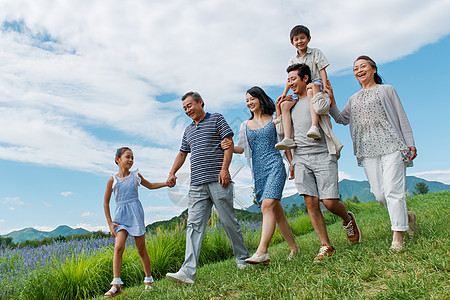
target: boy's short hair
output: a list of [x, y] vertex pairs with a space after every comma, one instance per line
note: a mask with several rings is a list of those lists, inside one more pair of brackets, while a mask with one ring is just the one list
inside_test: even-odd
[[292, 28], [290, 34], [290, 39], [292, 43], [293, 39], [295, 36], [303, 33], [304, 34], [309, 38], [310, 36], [310, 31], [306, 26], [302, 25], [296, 25], [296, 26]]
[[181, 100], [183, 101], [188, 97], [190, 97], [197, 102], [200, 102], [198, 101], [202, 100], [202, 107], [204, 107], [204, 101], [198, 92], [191, 91], [182, 96]]
[[287, 70], [286, 68], [287, 73], [297, 70], [300, 78], [303, 79], [305, 75], [308, 75], [308, 81], [305, 83], [307, 84], [311, 83], [311, 71], [308, 65], [301, 63], [297, 64], [295, 64], [288, 66]]

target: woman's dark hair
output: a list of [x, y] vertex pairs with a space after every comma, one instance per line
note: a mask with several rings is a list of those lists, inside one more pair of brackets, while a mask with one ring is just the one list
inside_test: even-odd
[[302, 63], [298, 64], [294, 64], [287, 67], [286, 72], [288, 73], [297, 69], [298, 75], [302, 81], [304, 79], [305, 75], [308, 75], [308, 79], [306, 83], [307, 84], [311, 83], [311, 71], [308, 65]]
[[[133, 151], [129, 148], [127, 147], [122, 147], [118, 149], [117, 148], [116, 155], [115, 157], [117, 158], [120, 158], [125, 151], [128, 150]], [[115, 162], [117, 164], [118, 164], [116, 160]]]
[[359, 60], [366, 60], [369, 64], [371, 67], [375, 69], [374, 78], [375, 83], [378, 84], [383, 84], [382, 79], [378, 73], [377, 68], [377, 66], [374, 60], [370, 58], [371, 57], [365, 55], [361, 55], [356, 59], [354, 63]]
[[[247, 90], [247, 93], [256, 98], [259, 100], [262, 112], [262, 114], [267, 114], [272, 115], [275, 111], [275, 105], [272, 99], [265, 93], [263, 89], [257, 86], [255, 86]], [[253, 119], [255, 113], [251, 112], [251, 118], [249, 119]]]

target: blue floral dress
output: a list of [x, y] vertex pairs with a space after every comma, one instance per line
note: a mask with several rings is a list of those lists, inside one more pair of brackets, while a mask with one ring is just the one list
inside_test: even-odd
[[262, 128], [254, 130], [246, 128], [247, 137], [250, 148], [252, 151], [252, 163], [255, 185], [256, 200], [261, 205], [263, 199], [281, 199], [286, 179], [286, 173], [285, 168], [280, 151], [275, 148], [275, 144], [278, 142], [277, 135], [273, 122], [270, 122]]
[[140, 184], [140, 178], [137, 170], [131, 172], [127, 177], [121, 178], [114, 175], [113, 189], [116, 202], [116, 207], [113, 222], [120, 226], [114, 228], [116, 233], [121, 230], [125, 230], [132, 236], [141, 236], [145, 234], [144, 211], [141, 203], [138, 197], [138, 188]]

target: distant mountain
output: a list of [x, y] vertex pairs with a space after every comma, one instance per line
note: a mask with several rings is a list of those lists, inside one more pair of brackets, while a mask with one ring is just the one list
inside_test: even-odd
[[[368, 181], [361, 181], [349, 180], [345, 179], [339, 182], [339, 190], [342, 200], [348, 199], [346, 197], [352, 198], [355, 196], [362, 202], [366, 202], [375, 201], [376, 199], [370, 191], [370, 187]], [[415, 185], [419, 182], [424, 182], [430, 188], [429, 192], [431, 193], [450, 190], [450, 185], [445, 184], [440, 182], [432, 181], [428, 181], [424, 179], [412, 176], [407, 176], [406, 181], [406, 189], [411, 195], [415, 189]], [[304, 202], [303, 197], [298, 195], [299, 194], [295, 194], [290, 196], [282, 198], [281, 203], [285, 210], [289, 210], [294, 203], [299, 206]], [[260, 207], [254, 204], [245, 209], [250, 212], [261, 212]]]
[[20, 230], [11, 232], [1, 237], [7, 238], [8, 237], [12, 237], [14, 243], [20, 242], [28, 240], [41, 240], [45, 238], [57, 237], [60, 236], [77, 235], [89, 233], [86, 229], [78, 228], [74, 229], [66, 225], [62, 225], [49, 232], [44, 231], [40, 231], [33, 228], [27, 228]]
[[[371, 194], [369, 185], [368, 181], [359, 181], [349, 180], [343, 179], [339, 184], [339, 190], [341, 197], [344, 201], [347, 197], [351, 198], [355, 196], [362, 202], [376, 201], [375, 197]], [[431, 193], [450, 190], [450, 185], [435, 181], [428, 181], [424, 179], [413, 176], [406, 176], [406, 189], [411, 196], [415, 189], [415, 185], [419, 182], [424, 182], [430, 188], [429, 192]]]

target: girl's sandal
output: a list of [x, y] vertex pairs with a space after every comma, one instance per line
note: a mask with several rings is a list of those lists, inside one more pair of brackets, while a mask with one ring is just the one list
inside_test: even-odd
[[121, 287], [119, 285], [115, 284], [113, 284], [110, 290], [104, 294], [104, 298], [112, 298], [116, 296], [121, 294], [122, 292]]
[[144, 283], [145, 288], [144, 289], [145, 291], [149, 291], [153, 289], [153, 283]]

